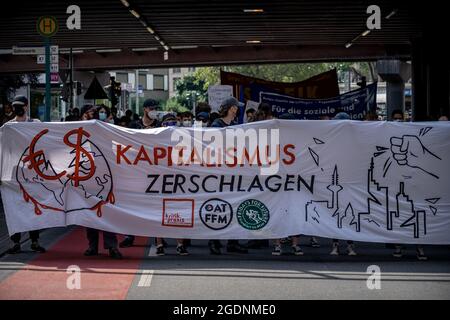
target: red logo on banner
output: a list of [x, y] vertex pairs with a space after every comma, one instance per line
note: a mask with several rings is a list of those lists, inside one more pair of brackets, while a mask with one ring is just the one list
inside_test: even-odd
[[[81, 127], [67, 132], [63, 138], [64, 145], [61, 145], [67, 155], [68, 163], [61, 169], [61, 159], [65, 157], [59, 148], [56, 160], [60, 169], [56, 170], [52, 159], [47, 158], [44, 151], [44, 146], [55, 142], [42, 139], [50, 130], [45, 128], [33, 138], [29, 146], [25, 149], [17, 166], [16, 177], [24, 196], [25, 201], [34, 203], [36, 215], [42, 214], [41, 208], [64, 212], [69, 212], [86, 209], [96, 210], [99, 218], [102, 214], [102, 206], [108, 203], [114, 203], [112, 174], [108, 162], [99, 148], [89, 139], [91, 135]], [[44, 196], [49, 194], [53, 196], [49, 198]], [[46, 205], [43, 201], [51, 203]], [[36, 146], [40, 144], [40, 149]]]

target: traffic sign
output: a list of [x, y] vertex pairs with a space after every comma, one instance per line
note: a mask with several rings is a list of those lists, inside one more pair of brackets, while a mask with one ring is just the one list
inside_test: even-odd
[[50, 54], [53, 55], [58, 55], [59, 53], [59, 46], [57, 45], [52, 45], [54, 46], [50, 46]]
[[13, 46], [12, 49], [12, 54], [15, 55], [41, 55], [45, 54], [45, 48], [43, 47], [21, 47]]
[[53, 64], [58, 64], [59, 62], [59, 56], [57, 55], [53, 55], [53, 54], [49, 57], [51, 57], [50, 62]]
[[51, 72], [54, 73], [58, 73], [59, 71], [59, 65], [57, 64], [51, 64], [50, 69]]
[[59, 74], [55, 72], [56, 73], [52, 72], [51, 75], [51, 83], [58, 83], [59, 81]]
[[45, 64], [45, 55], [37, 55], [37, 64]]
[[38, 19], [37, 24], [37, 30], [39, 34], [45, 37], [50, 37], [54, 35], [58, 30], [58, 24], [56, 18], [55, 18], [51, 16], [42, 16]]

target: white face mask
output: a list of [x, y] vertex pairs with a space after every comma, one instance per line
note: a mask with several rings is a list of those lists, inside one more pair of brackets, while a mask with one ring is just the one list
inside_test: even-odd
[[185, 120], [182, 122], [184, 128], [185, 127], [191, 127], [192, 125], [192, 121], [190, 120]]
[[205, 123], [202, 121], [195, 120], [194, 125], [194, 127], [207, 127], [207, 123]]
[[14, 113], [12, 111], [8, 113], [6, 113], [4, 114], [9, 117]]
[[154, 110], [151, 110], [147, 112], [147, 114], [149, 118], [154, 120], [157, 119], [158, 113], [158, 112]]

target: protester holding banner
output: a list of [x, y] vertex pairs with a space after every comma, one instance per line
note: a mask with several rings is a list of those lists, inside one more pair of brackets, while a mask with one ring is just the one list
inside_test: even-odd
[[[329, 255], [339, 255], [339, 240], [337, 239], [332, 239], [332, 250]], [[349, 240], [347, 242], [347, 253], [349, 256], [353, 256], [357, 255], [354, 249], [354, 245], [353, 241]], [[346, 113], [344, 112], [340, 112], [334, 116], [333, 120], [350, 120], [350, 116]]]
[[[39, 119], [32, 119], [28, 117], [28, 100], [25, 96], [19, 95], [14, 98], [12, 105], [14, 111], [15, 117], [7, 122], [11, 123], [18, 122], [39, 122]], [[42, 253], [46, 252], [45, 248], [39, 245], [38, 241], [39, 237], [39, 230], [29, 231], [29, 236], [31, 240], [31, 250]], [[15, 233], [10, 238], [14, 244], [8, 251], [8, 253], [13, 254], [21, 252], [21, 247], [20, 243], [21, 237], [21, 233]]]
[[[216, 119], [212, 124], [211, 127], [220, 128], [231, 126], [237, 124], [236, 119], [238, 112], [240, 104], [238, 100], [232, 97], [223, 101], [220, 107], [219, 112], [220, 118]], [[248, 250], [239, 244], [238, 240], [228, 240], [227, 247], [227, 252], [248, 253]], [[210, 240], [209, 245], [211, 254], [221, 255], [221, 251], [220, 249], [221, 245], [219, 240]]]
[[143, 126], [144, 129], [153, 128], [155, 128], [160, 126], [159, 122], [157, 118], [158, 114], [157, 110], [159, 106], [159, 105], [158, 101], [151, 99], [146, 99], [143, 104], [144, 114], [142, 118]]
[[[109, 250], [109, 254], [111, 258], [116, 259], [122, 259], [122, 255], [117, 248], [117, 238], [115, 234], [107, 231], [103, 231], [104, 250], [105, 249]], [[94, 256], [98, 255], [99, 230], [92, 228], [86, 228], [87, 239], [89, 243], [88, 248], [84, 253], [85, 256]], [[81, 111], [81, 120], [89, 120], [98, 119], [99, 114], [94, 106], [90, 105], [84, 105]], [[106, 118], [101, 121], [106, 121], [107, 117]], [[99, 110], [103, 110], [100, 107]]]

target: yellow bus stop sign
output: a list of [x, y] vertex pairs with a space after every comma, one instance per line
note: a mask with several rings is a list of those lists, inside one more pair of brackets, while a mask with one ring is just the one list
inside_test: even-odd
[[45, 37], [50, 37], [54, 35], [58, 30], [58, 24], [56, 18], [55, 18], [51, 16], [43, 16], [38, 19], [37, 24], [37, 29], [38, 33]]

